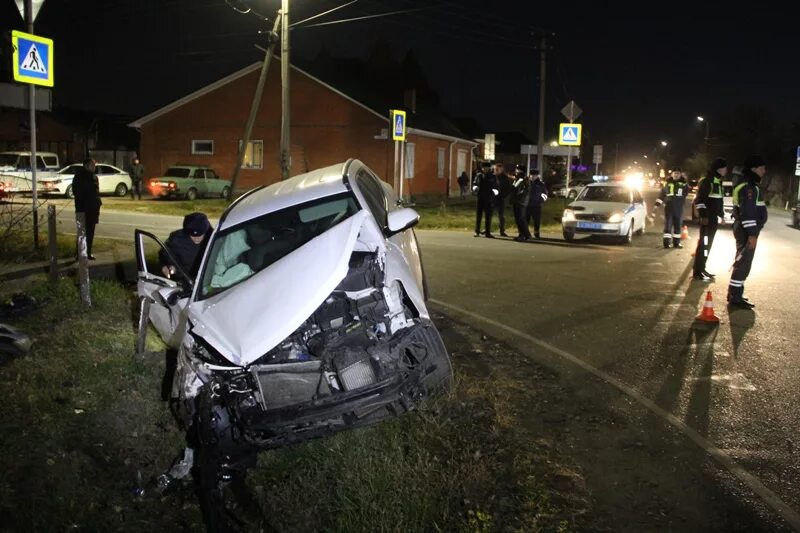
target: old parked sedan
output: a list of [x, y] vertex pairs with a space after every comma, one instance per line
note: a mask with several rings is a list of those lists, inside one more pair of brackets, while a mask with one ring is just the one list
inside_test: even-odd
[[194, 200], [201, 197], [229, 199], [231, 192], [231, 182], [219, 177], [212, 168], [204, 166], [184, 165], [177, 165], [168, 168], [163, 176], [151, 179], [148, 183], [148, 187], [150, 194], [156, 197], [171, 198], [182, 198], [188, 200]]
[[178, 281], [163, 278], [157, 265], [148, 265], [144, 241], [155, 236], [136, 230], [136, 243], [142, 310], [168, 344], [179, 352], [172, 393], [181, 418], [199, 442], [197, 458], [203, 495], [221, 490], [219, 483], [243, 472], [254, 460], [257, 452], [368, 424], [411, 410], [422, 396], [449, 387], [452, 372], [448, 353], [426, 307], [424, 274], [413, 226], [419, 221], [415, 210], [398, 207], [396, 195], [370, 169], [355, 159], [251, 191], [240, 198], [224, 213], [209, 240], [196, 280], [182, 272]]
[[574, 201], [563, 212], [562, 221], [563, 235], [566, 241], [572, 241], [577, 233], [595, 235], [616, 236], [624, 243], [631, 243], [634, 233], [640, 234], [645, 231], [647, 211], [645, 201], [637, 189], [618, 182], [591, 183], [585, 187]]

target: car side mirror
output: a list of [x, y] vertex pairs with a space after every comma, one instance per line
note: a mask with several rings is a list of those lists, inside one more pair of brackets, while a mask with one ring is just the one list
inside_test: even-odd
[[402, 208], [388, 213], [387, 220], [387, 226], [390, 236], [401, 232], [411, 228], [419, 222], [419, 214], [414, 209], [408, 208]]

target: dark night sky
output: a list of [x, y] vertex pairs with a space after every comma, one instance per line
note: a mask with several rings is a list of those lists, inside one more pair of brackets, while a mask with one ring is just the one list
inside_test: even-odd
[[[292, 35], [295, 53], [312, 58], [323, 45], [334, 55], [365, 56], [380, 35], [394, 46], [398, 60], [412, 47], [448, 113], [476, 118], [488, 131], [520, 130], [535, 136], [538, 107], [538, 56], [530, 30], [540, 26], [557, 33], [548, 67], [548, 137], [554, 137], [559, 109], [572, 98], [585, 110], [582, 119], [593, 143], [619, 144], [622, 154], [651, 150], [661, 137], [676, 142], [702, 133], [694, 117], [701, 114], [713, 120], [741, 103], [761, 105], [785, 120], [800, 118], [800, 74], [795, 24], [786, 8], [759, 3], [742, 12], [732, 5], [713, 8], [690, 4], [640, 2], [629, 8], [561, 2], [449, 0], [361, 0], [319, 21], [421, 7], [428, 9], [409, 14], [317, 28], [298, 28]], [[47, 0], [37, 20], [37, 33], [55, 39], [57, 104], [139, 116], [258, 59], [253, 43], [258, 41], [257, 29], [269, 26], [249, 15], [236, 13], [221, 0]], [[292, 0], [292, 19], [296, 21], [341, 4], [346, 0]], [[4, 29], [23, 25], [12, 0], [0, 0], [0, 20]], [[279, 0], [247, 0], [270, 16], [280, 4]]]

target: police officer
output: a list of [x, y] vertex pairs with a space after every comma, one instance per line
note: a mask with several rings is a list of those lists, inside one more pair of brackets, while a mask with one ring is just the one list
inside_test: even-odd
[[706, 263], [718, 226], [718, 217], [723, 217], [723, 193], [722, 180], [728, 174], [727, 161], [721, 158], [717, 158], [712, 163], [707, 175], [698, 181], [698, 190], [694, 205], [697, 210], [700, 223], [700, 235], [696, 249], [693, 270], [694, 279], [700, 281], [706, 281], [714, 279], [714, 274], [708, 273], [706, 269]]
[[729, 285], [727, 298], [730, 306], [738, 307], [744, 309], [751, 309], [756, 306], [749, 302], [744, 296], [744, 283], [748, 276], [750, 271], [759, 234], [768, 219], [766, 205], [762, 198], [759, 184], [766, 172], [765, 160], [760, 156], [751, 156], [744, 162], [743, 179], [733, 190], [734, 220], [733, 231], [736, 242], [737, 251]]
[[686, 181], [682, 177], [680, 168], [676, 168], [671, 171], [671, 175], [668, 179], [656, 203], [656, 206], [665, 204], [665, 222], [663, 238], [663, 245], [666, 250], [671, 245], [675, 248], [682, 248], [681, 239], [681, 229], [685, 199], [688, 192], [688, 187]]
[[171, 254], [172, 258], [161, 249], [159, 256], [163, 275], [168, 278], [172, 277], [177, 271], [175, 262], [192, 279], [197, 275], [199, 264], [209, 237], [213, 229], [206, 215], [198, 212], [188, 214], [184, 218], [182, 228], [171, 233], [165, 243], [166, 247]]
[[492, 210], [494, 199], [499, 193], [497, 180], [495, 175], [491, 170], [491, 165], [488, 161], [481, 163], [481, 171], [477, 173], [473, 181], [473, 193], [477, 195], [476, 212], [475, 237], [479, 237], [481, 234], [480, 228], [482, 215], [485, 217], [485, 230], [484, 235], [488, 238], [494, 237], [491, 233], [491, 226]]
[[515, 178], [512, 187], [512, 202], [514, 209], [515, 220], [518, 230], [518, 236], [514, 239], [517, 241], [523, 241], [530, 240], [531, 238], [527, 222], [527, 214], [529, 199], [530, 181], [526, 171], [526, 167], [517, 164], [515, 171]]
[[495, 198], [495, 205], [498, 215], [500, 232], [500, 236], [509, 237], [505, 231], [505, 215], [506, 199], [511, 195], [512, 189], [512, 179], [506, 174], [504, 165], [500, 162], [496, 162], [494, 168], [494, 172], [497, 182], [499, 194]]
[[540, 240], [540, 232], [542, 209], [543, 204], [548, 200], [548, 192], [547, 187], [542, 179], [538, 170], [533, 170], [532, 174], [530, 190], [530, 198], [528, 206], [528, 219], [533, 219], [534, 231], [534, 237]]

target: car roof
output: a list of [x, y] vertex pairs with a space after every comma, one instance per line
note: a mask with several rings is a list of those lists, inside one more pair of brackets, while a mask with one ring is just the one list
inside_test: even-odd
[[[27, 156], [31, 155], [31, 151], [4, 151], [0, 153], [0, 154], [5, 155], [20, 155]], [[51, 152], [45, 152], [37, 150], [36, 155], [39, 156], [57, 156], [58, 154]]]
[[355, 160], [347, 161], [299, 175], [272, 185], [251, 191], [230, 207], [219, 221], [219, 229], [235, 226], [250, 219], [294, 205], [303, 203], [327, 196], [347, 192], [349, 188], [344, 179], [350, 164]]

